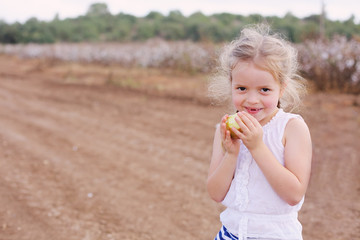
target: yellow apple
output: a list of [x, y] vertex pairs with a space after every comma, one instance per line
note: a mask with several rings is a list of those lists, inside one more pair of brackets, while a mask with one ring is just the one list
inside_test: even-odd
[[231, 128], [233, 127], [240, 131], [240, 127], [236, 121], [235, 118], [237, 115], [237, 113], [230, 115], [226, 121], [226, 129], [230, 131], [230, 134], [232, 138], [238, 138], [238, 136], [233, 132]]

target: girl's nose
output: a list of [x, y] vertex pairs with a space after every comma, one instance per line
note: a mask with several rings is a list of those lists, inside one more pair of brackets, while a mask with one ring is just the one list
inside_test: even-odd
[[258, 103], [259, 99], [258, 101], [258, 97], [256, 93], [248, 93], [247, 98], [247, 102], [250, 103], [255, 104], [253, 103]]

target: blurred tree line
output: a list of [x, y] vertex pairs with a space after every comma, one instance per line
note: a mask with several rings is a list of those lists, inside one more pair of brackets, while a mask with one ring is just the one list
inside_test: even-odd
[[57, 14], [51, 22], [40, 21], [36, 18], [31, 18], [22, 24], [17, 22], [10, 24], [0, 20], [0, 43], [24, 43], [85, 42], [118, 42], [141, 41], [157, 37], [169, 40], [185, 40], [218, 42], [229, 41], [236, 37], [243, 26], [261, 22], [266, 22], [271, 25], [273, 29], [284, 34], [290, 41], [297, 43], [309, 39], [317, 39], [321, 37], [330, 39], [335, 35], [342, 35], [348, 38], [359, 38], [360, 30], [360, 24], [355, 22], [354, 15], [345, 21], [332, 21], [327, 19], [322, 14], [299, 18], [290, 13], [286, 14], [284, 17], [270, 16], [265, 17], [258, 14], [253, 14], [246, 16], [224, 13], [215, 14], [207, 16], [198, 11], [187, 17], [179, 11], [171, 11], [167, 16], [155, 11], [151, 12], [144, 17], [137, 17], [123, 13], [112, 15], [105, 3], [94, 3], [89, 8], [85, 15], [74, 18], [60, 20]]

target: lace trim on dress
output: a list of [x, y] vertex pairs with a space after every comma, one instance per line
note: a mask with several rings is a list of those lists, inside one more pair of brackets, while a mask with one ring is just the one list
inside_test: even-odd
[[249, 201], [248, 194], [248, 188], [247, 188], [249, 181], [249, 168], [252, 161], [252, 157], [250, 153], [247, 148], [243, 145], [241, 147], [241, 159], [238, 171], [236, 177], [235, 182], [236, 190], [235, 205], [237, 206], [238, 210], [245, 210], [247, 206]]

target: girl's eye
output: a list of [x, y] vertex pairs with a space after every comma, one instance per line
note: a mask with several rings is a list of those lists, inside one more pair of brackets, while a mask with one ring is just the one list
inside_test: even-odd
[[261, 91], [264, 92], [269, 92], [271, 90], [268, 88], [262, 88]]
[[247, 90], [246, 89], [245, 87], [238, 87], [238, 90], [243, 91]]

